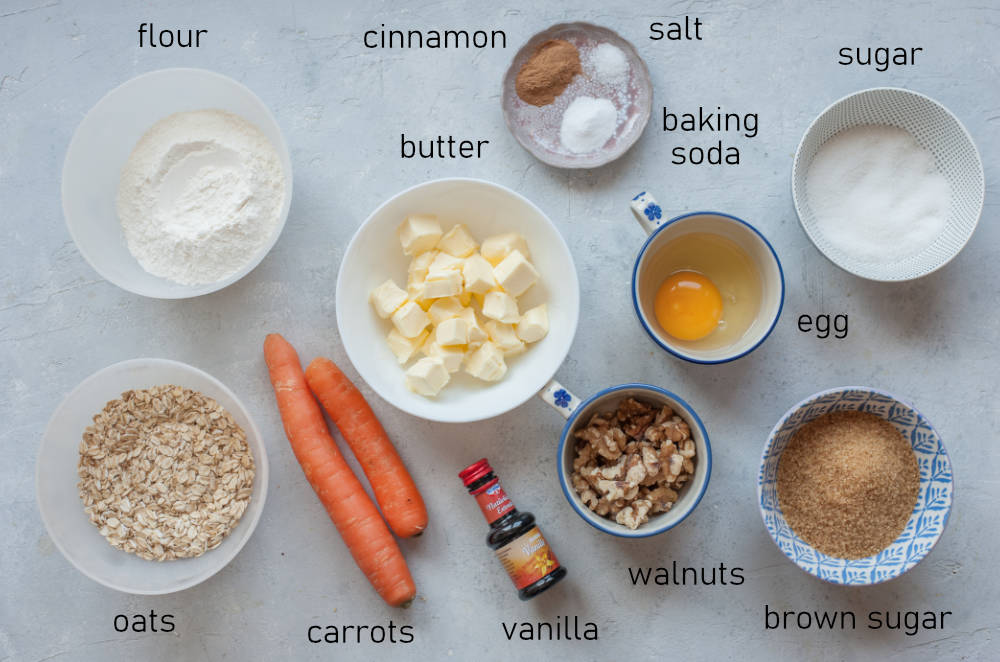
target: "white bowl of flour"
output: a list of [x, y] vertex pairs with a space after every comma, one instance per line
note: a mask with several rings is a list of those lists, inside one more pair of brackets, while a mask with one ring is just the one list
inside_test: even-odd
[[808, 128], [796, 152], [792, 176], [793, 199], [802, 226], [816, 247], [836, 265], [857, 276], [878, 281], [902, 281], [918, 278], [941, 268], [958, 254], [973, 234], [982, 210], [985, 190], [983, 168], [977, 149], [965, 128], [951, 112], [929, 97], [901, 88], [872, 88], [844, 97], [825, 109]]
[[210, 293], [237, 281], [257, 266], [275, 243], [286, 221], [292, 194], [292, 169], [287, 147], [274, 117], [256, 95], [237, 81], [207, 70], [179, 68], [159, 70], [138, 76], [106, 94], [83, 119], [70, 144], [63, 167], [62, 198], [67, 227], [82, 255], [104, 278], [130, 292], [156, 298], [185, 298]]

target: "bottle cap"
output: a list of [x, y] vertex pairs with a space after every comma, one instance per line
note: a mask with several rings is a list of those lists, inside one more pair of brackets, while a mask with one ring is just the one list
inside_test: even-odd
[[458, 473], [464, 484], [467, 488], [478, 480], [492, 472], [493, 470], [485, 457]]

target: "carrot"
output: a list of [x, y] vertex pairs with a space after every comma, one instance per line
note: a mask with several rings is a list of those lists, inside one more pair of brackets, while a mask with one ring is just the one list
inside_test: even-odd
[[383, 599], [392, 606], [405, 606], [415, 597], [416, 591], [412, 577], [396, 542], [375, 506], [342, 456], [328, 430], [320, 408], [308, 389], [296, 351], [281, 335], [269, 334], [264, 342], [264, 354], [285, 431], [295, 455], [311, 485], [333, 521], [357, 564]]
[[317, 358], [310, 363], [305, 372], [306, 380], [310, 389], [337, 426], [359, 462], [372, 487], [375, 498], [390, 528], [398, 537], [408, 537], [420, 534], [427, 526], [428, 518], [425, 504], [412, 478], [385, 431], [362, 394], [335, 363], [325, 358]]

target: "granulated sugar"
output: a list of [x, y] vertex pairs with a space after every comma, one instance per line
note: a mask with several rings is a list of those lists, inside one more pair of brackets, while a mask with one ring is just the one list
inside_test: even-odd
[[855, 411], [839, 411], [823, 415], [800, 427], [782, 453], [778, 468], [777, 483], [779, 505], [788, 524], [804, 541], [829, 556], [851, 559], [863, 558], [877, 554], [893, 542], [903, 530], [916, 503], [919, 489], [919, 470], [916, 458], [908, 442], [891, 423], [873, 414]]
[[817, 228], [832, 245], [843, 253], [860, 261], [889, 263], [914, 256], [929, 247], [945, 228], [948, 216], [951, 192], [947, 179], [937, 170], [932, 154], [918, 144], [911, 134], [902, 129], [891, 126], [862, 125], [842, 131], [823, 144], [808, 168], [805, 185], [808, 202], [815, 216]]

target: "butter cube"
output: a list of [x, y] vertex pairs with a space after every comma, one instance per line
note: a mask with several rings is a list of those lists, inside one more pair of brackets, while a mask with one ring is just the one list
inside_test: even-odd
[[467, 257], [476, 251], [477, 245], [475, 241], [469, 233], [464, 224], [456, 224], [439, 240], [438, 245], [439, 249], [453, 256], [463, 258]]
[[438, 358], [444, 363], [446, 370], [450, 373], [458, 372], [461, 368], [465, 355], [465, 350], [464, 346], [442, 346], [435, 342], [426, 343], [422, 351], [429, 357], [434, 358]]
[[397, 329], [392, 328], [387, 336], [387, 342], [390, 348], [396, 356], [399, 364], [402, 365], [408, 362], [415, 354], [425, 341], [429, 334], [429, 330], [424, 330], [415, 338], [407, 338], [400, 333]]
[[462, 274], [457, 271], [452, 270], [448, 271], [430, 271], [423, 285], [424, 289], [423, 296], [424, 299], [434, 299], [453, 296], [460, 294], [462, 290]]
[[505, 356], [510, 356], [522, 353], [525, 349], [525, 344], [517, 335], [513, 325], [500, 322], [493, 320], [488, 320], [485, 325], [485, 329], [489, 335], [490, 341], [498, 347], [503, 352]]
[[407, 218], [397, 229], [397, 233], [405, 255], [418, 255], [435, 247], [442, 235], [441, 227], [435, 216], [425, 215], [414, 215]]
[[401, 335], [407, 338], [416, 338], [430, 323], [430, 319], [425, 311], [416, 303], [412, 301], [408, 301], [392, 314], [391, 318], [394, 325]]
[[500, 286], [506, 291], [515, 297], [520, 296], [538, 280], [539, 275], [537, 271], [520, 250], [515, 249], [493, 269], [493, 274]]
[[448, 298], [436, 299], [427, 311], [433, 324], [439, 325], [446, 320], [460, 315], [464, 308], [457, 297], [446, 297]]
[[501, 291], [491, 291], [485, 295], [482, 306], [482, 312], [484, 316], [498, 321], [510, 324], [516, 323], [520, 320], [520, 316], [516, 300], [508, 293]]
[[469, 306], [471, 302], [473, 297], [473, 293], [465, 289], [464, 289], [457, 297], [462, 306]]
[[405, 372], [407, 387], [416, 393], [426, 396], [436, 396], [440, 391], [450, 380], [450, 375], [440, 357], [425, 357], [418, 361]]
[[466, 321], [460, 318], [455, 317], [444, 321], [435, 328], [435, 337], [437, 344], [444, 347], [449, 346], [462, 345], [466, 345], [468, 341], [468, 327]]
[[389, 279], [374, 289], [370, 295], [370, 301], [378, 314], [381, 318], [386, 319], [401, 306], [407, 301], [407, 292], [397, 286], [393, 280]]
[[503, 352], [492, 342], [484, 342], [481, 347], [466, 357], [465, 371], [474, 377], [482, 380], [491, 382], [500, 380], [505, 374], [507, 370]]
[[466, 321], [468, 334], [468, 346], [470, 350], [476, 349], [484, 342], [488, 339], [488, 334], [480, 324], [475, 312], [472, 308], [464, 308], [459, 316]]
[[462, 258], [456, 257], [444, 252], [437, 252], [434, 258], [428, 267], [428, 272], [432, 273], [435, 272], [453, 270], [461, 270], [464, 262]]
[[438, 251], [431, 250], [422, 253], [413, 258], [408, 268], [408, 283], [423, 282], [426, 278], [429, 267], [438, 254]]
[[516, 331], [518, 338], [529, 343], [536, 342], [541, 339], [548, 333], [549, 327], [547, 308], [547, 304], [542, 304], [525, 312], [520, 321], [516, 326]]
[[494, 277], [492, 265], [481, 255], [477, 254], [473, 254], [465, 260], [462, 268], [465, 290], [472, 293], [485, 294], [496, 287], [496, 281]]
[[525, 238], [521, 235], [517, 233], [504, 233], [506, 234], [496, 235], [488, 238], [483, 241], [480, 251], [483, 257], [487, 260], [494, 266], [498, 265], [502, 260], [515, 250], [519, 251], [528, 259], [530, 259], [530, 254]]

